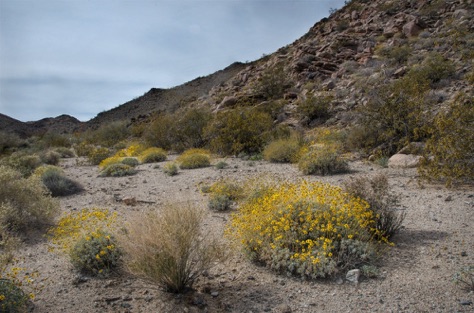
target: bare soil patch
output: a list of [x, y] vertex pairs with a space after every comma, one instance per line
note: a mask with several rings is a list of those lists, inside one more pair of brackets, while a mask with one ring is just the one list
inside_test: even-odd
[[[123, 274], [103, 279], [83, 277], [74, 272], [66, 256], [49, 252], [47, 239], [39, 237], [25, 244], [20, 251], [19, 265], [40, 274], [35, 283], [41, 288], [33, 302], [33, 312], [283, 312], [473, 312], [474, 303], [474, 296], [453, 283], [452, 276], [462, 267], [474, 263], [474, 191], [472, 187], [448, 189], [442, 186], [418, 185], [416, 169], [388, 169], [357, 161], [350, 164], [352, 174], [323, 177], [303, 175], [292, 165], [270, 163], [263, 161], [247, 161], [230, 158], [225, 160], [230, 166], [225, 169], [207, 168], [180, 171], [177, 176], [167, 176], [153, 164], [138, 165], [139, 172], [135, 176], [112, 178], [98, 176], [98, 167], [81, 165], [79, 159], [66, 159], [60, 162], [68, 177], [78, 181], [86, 188], [84, 193], [60, 199], [62, 212], [69, 212], [87, 207], [97, 207], [115, 210], [125, 219], [133, 212], [159, 209], [163, 204], [191, 202], [200, 206], [207, 206], [208, 196], [200, 192], [199, 185], [213, 182], [223, 178], [242, 180], [254, 177], [295, 180], [302, 179], [324, 181], [338, 186], [352, 175], [375, 175], [381, 172], [387, 175], [392, 189], [401, 195], [401, 204], [407, 213], [402, 231], [393, 239], [395, 246], [387, 251], [383, 258], [380, 278], [364, 279], [357, 285], [338, 279], [322, 281], [306, 281], [277, 275], [267, 269], [250, 263], [238, 252], [223, 263], [215, 265], [207, 275], [199, 279], [193, 290], [181, 295], [169, 294], [148, 282]], [[210, 212], [204, 226], [221, 233], [231, 214]], [[120, 200], [128, 197], [137, 199], [136, 205], [131, 206]]]

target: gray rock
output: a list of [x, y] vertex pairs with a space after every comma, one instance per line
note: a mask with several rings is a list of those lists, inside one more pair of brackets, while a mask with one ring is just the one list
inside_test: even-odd
[[421, 156], [409, 154], [395, 154], [389, 159], [388, 163], [388, 167], [393, 168], [414, 168], [418, 166], [423, 157]]
[[403, 33], [408, 37], [415, 37], [420, 33], [422, 29], [416, 22], [417, 21], [410, 21], [403, 26]]
[[346, 275], [346, 280], [351, 281], [349, 282], [357, 283], [359, 282], [360, 274], [361, 273], [359, 269], [354, 269], [349, 271], [348, 271]]

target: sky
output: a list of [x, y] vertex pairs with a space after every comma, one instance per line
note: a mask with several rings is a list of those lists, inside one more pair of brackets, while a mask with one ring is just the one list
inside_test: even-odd
[[40, 0], [0, 0], [0, 112], [21, 121], [31, 121], [68, 114], [86, 122], [102, 111], [109, 110], [146, 93], [150, 88], [170, 88], [222, 69], [235, 62], [255, 61], [263, 55], [272, 53], [302, 36], [320, 19], [329, 15], [329, 10], [342, 7], [345, 0]]

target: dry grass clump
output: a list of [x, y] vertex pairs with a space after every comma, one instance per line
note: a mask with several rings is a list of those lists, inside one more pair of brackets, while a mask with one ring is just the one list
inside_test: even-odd
[[163, 171], [166, 175], [170, 176], [174, 176], [178, 174], [178, 166], [173, 162], [167, 162], [163, 167]]
[[263, 151], [263, 155], [264, 159], [270, 162], [277, 163], [286, 163], [295, 162], [298, 157], [298, 154], [301, 148], [300, 142], [295, 138], [289, 138], [287, 139], [280, 139], [273, 141], [268, 145], [267, 145]]
[[28, 178], [23, 178], [20, 172], [8, 167], [0, 166], [0, 196], [0, 228], [22, 234], [34, 229], [41, 229], [52, 224], [54, 219], [58, 212], [59, 206], [57, 202], [50, 196], [48, 191], [39, 178], [35, 175]]
[[221, 245], [216, 238], [203, 231], [202, 224], [204, 217], [204, 210], [188, 205], [182, 206], [167, 206], [158, 212], [154, 211], [148, 214], [138, 215], [131, 219], [126, 228], [126, 232], [122, 236], [120, 241], [125, 253], [125, 265], [132, 273], [157, 283], [170, 292], [180, 292], [192, 286], [193, 282], [206, 270], [210, 268], [213, 262], [220, 259], [224, 253]]
[[160, 148], [153, 147], [147, 149], [140, 154], [139, 158], [142, 163], [152, 163], [165, 161], [167, 158], [167, 154], [165, 150]]
[[206, 150], [202, 149], [188, 149], [184, 153], [177, 158], [177, 162], [178, 162], [181, 169], [190, 169], [201, 168], [210, 166], [210, 152]]
[[363, 199], [369, 203], [371, 209], [375, 215], [376, 224], [375, 226], [379, 234], [389, 239], [391, 237], [399, 231], [405, 218], [405, 212], [400, 210], [398, 206], [399, 202], [398, 196], [390, 192], [387, 176], [380, 174], [372, 178], [364, 177], [352, 178], [351, 180], [344, 182], [344, 187], [347, 192], [352, 195]]
[[320, 148], [311, 150], [305, 154], [301, 157], [298, 163], [298, 168], [306, 175], [329, 175], [348, 172], [349, 169], [348, 164], [345, 160], [341, 158], [337, 152], [323, 148]]

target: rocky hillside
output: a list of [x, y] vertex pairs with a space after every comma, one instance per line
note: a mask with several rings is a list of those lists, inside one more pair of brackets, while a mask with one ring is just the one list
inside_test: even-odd
[[[357, 122], [356, 109], [367, 104], [372, 92], [404, 76], [412, 69], [434, 55], [450, 62], [452, 69], [448, 76], [436, 80], [436, 86], [432, 86], [431, 101], [438, 108], [442, 108], [460, 91], [472, 96], [474, 45], [474, 5], [472, 0], [352, 0], [339, 10], [317, 23], [302, 37], [272, 54], [250, 63], [235, 63], [224, 69], [206, 77], [201, 77], [177, 87], [169, 89], [153, 88], [142, 96], [98, 115], [85, 125], [95, 129], [104, 123], [120, 120], [136, 123], [148, 120], [157, 112], [171, 112], [183, 107], [208, 106], [215, 112], [238, 106], [256, 106], [273, 101], [279, 101], [280, 110], [277, 115], [277, 121], [291, 125], [309, 127], [321, 124], [345, 126]], [[298, 109], [299, 103], [310, 97], [325, 97], [330, 100], [328, 119], [314, 121], [311, 116], [306, 116]], [[54, 126], [63, 129], [75, 130], [76, 122], [67, 121], [64, 125]], [[57, 119], [39, 124], [43, 127], [52, 127], [65, 119]], [[23, 124], [22, 132], [27, 133], [31, 125]]]
[[35, 135], [41, 135], [48, 131], [53, 132], [58, 134], [71, 133], [82, 129], [83, 123], [71, 116], [67, 115], [63, 115], [53, 118], [45, 118], [37, 121], [29, 122], [22, 122], [0, 113], [0, 131], [15, 133], [21, 137], [24, 138]]

